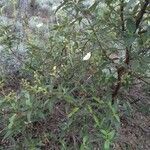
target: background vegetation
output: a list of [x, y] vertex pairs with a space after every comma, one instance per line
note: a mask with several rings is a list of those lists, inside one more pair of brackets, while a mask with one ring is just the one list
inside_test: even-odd
[[[0, 145], [0, 149], [70, 149], [79, 149], [83, 150], [102, 149], [106, 150], [111, 149], [148, 149], [148, 131], [147, 127], [149, 111], [149, 90], [150, 66], [149, 35], [150, 31], [149, 4], [149, 0], [97, 0], [93, 1], [83, 0], [64, 0], [62, 3], [45, 0], [41, 1], [14, 0], [0, 1], [1, 12], [0, 21], [0, 50], [1, 56], [0, 65], [1, 69], [0, 76]], [[144, 143], [136, 143], [133, 138], [128, 140], [122, 136], [126, 134], [122, 129], [128, 126], [130, 121], [132, 126], [138, 126], [137, 134], [146, 135], [143, 138]], [[138, 122], [133, 122], [140, 119], [142, 115], [145, 120], [145, 126], [141, 124], [142, 120]]]

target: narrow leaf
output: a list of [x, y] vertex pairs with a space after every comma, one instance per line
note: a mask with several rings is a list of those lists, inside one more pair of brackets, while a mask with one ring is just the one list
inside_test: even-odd
[[10, 119], [9, 117], [9, 122], [10, 122], [8, 126], [8, 129], [11, 129], [14, 124], [14, 122], [16, 118], [17, 115], [15, 113]]
[[77, 107], [76, 106], [68, 116], [69, 118], [73, 116], [71, 115], [73, 115], [80, 109]]

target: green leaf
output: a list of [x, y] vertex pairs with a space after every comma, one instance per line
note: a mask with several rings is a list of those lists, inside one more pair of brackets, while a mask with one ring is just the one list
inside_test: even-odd
[[133, 12], [135, 14], [136, 14], [139, 7], [139, 3], [134, 7]]
[[100, 127], [100, 122], [97, 116], [95, 115], [93, 115], [94, 120], [96, 124], [96, 126]]
[[97, 0], [93, 3], [94, 4], [89, 7], [89, 11], [94, 11], [100, 2], [100, 1]]
[[87, 145], [86, 144], [88, 140], [88, 136], [84, 136], [83, 139], [83, 145]]
[[105, 0], [105, 3], [109, 6], [113, 1], [114, 0]]
[[124, 40], [127, 47], [131, 45], [135, 40], [137, 37], [137, 35], [129, 33], [126, 33], [124, 36]]
[[74, 102], [74, 98], [71, 96], [66, 94], [65, 96], [64, 94], [64, 98], [68, 103], [73, 104]]
[[115, 134], [115, 130], [112, 131], [108, 133], [109, 140], [112, 140], [114, 138]]
[[79, 24], [80, 25], [83, 18], [81, 17], [78, 18]]
[[109, 150], [110, 148], [110, 142], [111, 141], [107, 140], [104, 142], [104, 150]]
[[9, 117], [9, 122], [8, 129], [11, 129], [14, 124], [14, 122], [17, 116], [17, 114], [14, 114], [10, 119]]
[[25, 92], [25, 96], [26, 100], [25, 102], [27, 106], [32, 107], [31, 99], [30, 98], [30, 94], [27, 92]]
[[134, 60], [132, 63], [132, 68], [136, 71], [139, 69], [140, 65], [140, 64], [139, 60]]
[[101, 100], [99, 99], [101, 98], [93, 97], [93, 100], [97, 101], [96, 102], [100, 104], [104, 104], [105, 103]]
[[126, 24], [127, 29], [129, 33], [134, 33], [136, 30], [136, 26], [135, 22], [132, 18], [128, 18]]
[[135, 0], [131, 0], [127, 3], [126, 8], [127, 12], [133, 5], [134, 3], [135, 5]]
[[83, 141], [80, 147], [80, 150], [88, 150], [89, 149], [88, 140], [88, 136], [86, 134], [83, 138]]
[[75, 24], [74, 23], [78, 21], [79, 23], [80, 24], [82, 20], [82, 17], [79, 17], [75, 19], [69, 24], [71, 25]]
[[3, 12], [6, 6], [2, 6], [0, 10], [0, 13], [3, 14]]
[[118, 114], [114, 114], [114, 116], [119, 123], [120, 121], [120, 119]]
[[93, 113], [92, 107], [89, 105], [88, 104], [88, 109], [91, 114]]
[[32, 112], [30, 111], [28, 112], [27, 113], [27, 119], [30, 124], [31, 121], [31, 116]]
[[12, 130], [8, 130], [4, 136], [3, 139], [4, 140], [12, 135], [13, 131]]
[[101, 129], [101, 133], [106, 136], [108, 134], [106, 130]]
[[71, 115], [73, 115], [80, 109], [77, 107], [76, 106], [68, 116], [69, 118], [73, 116]]

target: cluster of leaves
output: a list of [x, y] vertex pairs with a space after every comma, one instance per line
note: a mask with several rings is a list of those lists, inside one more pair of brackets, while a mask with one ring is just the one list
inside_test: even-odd
[[[68, 149], [95, 149], [100, 148], [109, 149], [113, 146], [113, 142], [117, 136], [117, 130], [120, 124], [120, 119], [118, 105], [125, 103], [126, 99], [122, 100], [119, 96], [119, 90], [127, 90], [132, 83], [133, 77], [140, 78], [149, 74], [148, 70], [149, 64], [147, 63], [149, 54], [148, 50], [148, 34], [149, 32], [147, 11], [145, 6], [147, 1], [136, 1], [130, 0], [129, 2], [121, 0], [112, 1], [108, 0], [101, 1], [97, 0], [90, 6], [85, 5], [86, 0], [80, 0], [76, 1], [70, 0], [66, 0], [57, 8], [56, 13], [58, 20], [57, 24], [49, 26], [49, 31], [48, 38], [42, 38], [39, 32], [42, 27], [42, 23], [38, 28], [38, 32], [32, 32], [26, 28], [26, 37], [27, 57], [21, 70], [18, 78], [19, 86], [17, 91], [6, 91], [5, 81], [2, 80], [0, 86], [0, 107], [1, 111], [0, 116], [1, 121], [0, 130], [2, 144], [8, 140], [11, 147], [30, 149], [39, 149], [46, 146], [51, 148]], [[0, 43], [6, 46], [12, 51], [12, 45], [14, 38], [9, 38], [6, 42]], [[6, 36], [8, 28], [5, 28], [5, 33], [0, 36]]]

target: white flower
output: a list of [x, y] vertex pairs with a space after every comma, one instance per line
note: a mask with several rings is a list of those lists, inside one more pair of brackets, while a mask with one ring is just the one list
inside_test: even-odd
[[52, 11], [55, 11], [56, 10], [58, 6], [56, 6], [56, 5], [52, 7]]
[[38, 28], [39, 28], [43, 26], [43, 23], [40, 23], [35, 26]]
[[54, 66], [53, 69], [53, 71], [56, 71], [56, 68], [58, 67]]
[[83, 57], [83, 61], [89, 60], [91, 56], [91, 52], [89, 52]]

